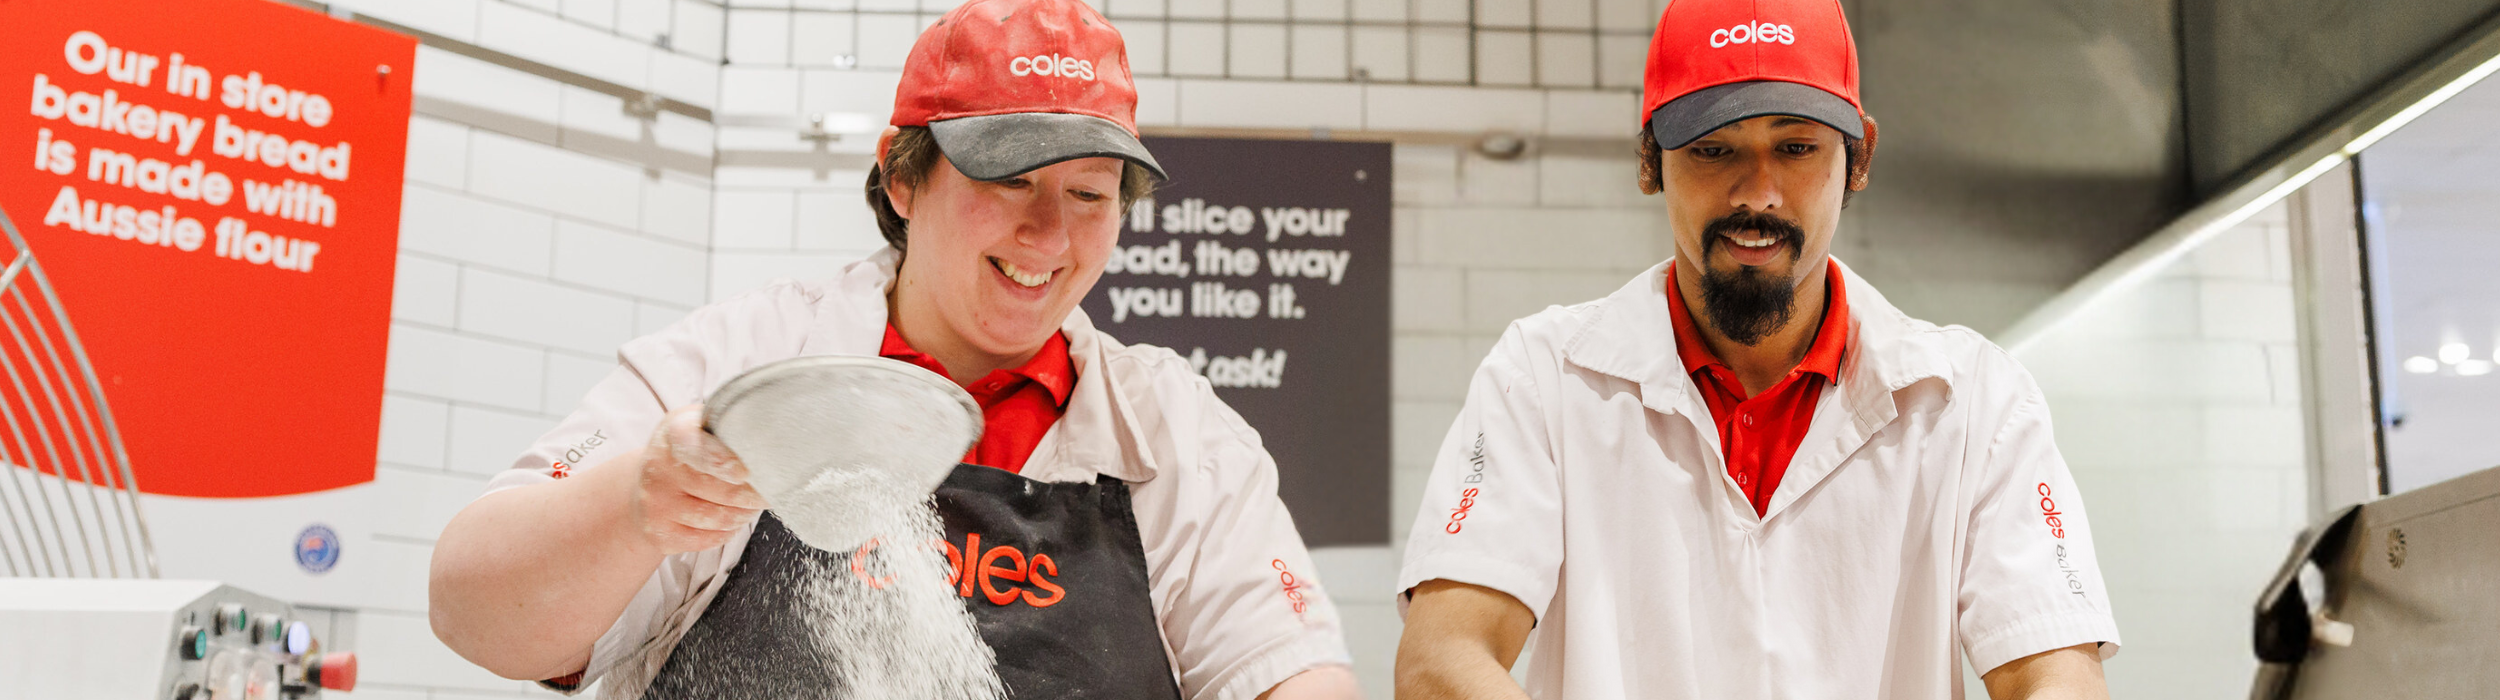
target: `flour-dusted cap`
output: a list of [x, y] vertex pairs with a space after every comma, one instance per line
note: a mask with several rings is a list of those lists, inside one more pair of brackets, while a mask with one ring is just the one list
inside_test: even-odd
[[1665, 11], [1652, 41], [1645, 74], [1643, 116], [1660, 148], [1673, 150], [1729, 124], [1756, 116], [1786, 115], [1815, 120], [1854, 138], [1863, 138], [1857, 53], [1838, 0], [1675, 0]]
[[910, 52], [898, 87], [893, 126], [928, 126], [940, 149], [959, 171], [976, 180], [1000, 180], [1073, 158], [1116, 157], [1142, 165], [1160, 179], [1165, 173], [1138, 140], [1134, 116], [1137, 99], [1121, 36], [1099, 13], [1079, 0], [972, 0], [951, 11], [923, 32]]

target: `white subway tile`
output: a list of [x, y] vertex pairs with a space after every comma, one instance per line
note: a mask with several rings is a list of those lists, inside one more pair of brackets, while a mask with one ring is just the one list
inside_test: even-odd
[[[1166, 9], [1166, 0], [1109, 0], [1104, 11], [1105, 16], [1115, 20], [1134, 19], [1162, 19]], [[1115, 25], [1125, 34], [1129, 31], [1129, 24], [1115, 21]]]
[[891, 15], [860, 15], [858, 19], [858, 65], [863, 68], [898, 70], [903, 67], [911, 48], [920, 34], [920, 24], [911, 16]]
[[1634, 134], [1645, 119], [1639, 112], [1640, 102], [1638, 93], [1614, 91], [1551, 90], [1546, 92], [1546, 115], [1544, 132], [1549, 135], [1612, 138], [1622, 139], [1627, 160], [1634, 144]]
[[484, 270], [472, 269], [463, 271], [459, 330], [470, 333], [594, 354], [608, 354], [634, 335], [633, 304], [627, 299]]
[[572, 139], [580, 135], [590, 135], [632, 143], [642, 141], [642, 133], [648, 121], [626, 113], [624, 101], [619, 97], [572, 86], [565, 86], [561, 92], [561, 125], [565, 131], [563, 145], [569, 148], [580, 148]]
[[[324, 698], [338, 698], [338, 700], [441, 700], [440, 695], [430, 698], [426, 690], [415, 688], [397, 688], [360, 683], [356, 690], [351, 693], [340, 693], [336, 691], [325, 691]], [[353, 650], [335, 645], [330, 637], [323, 636], [316, 632], [316, 638], [321, 639], [333, 649]]]
[[2258, 467], [2293, 470], [2303, 468], [2305, 433], [2300, 407], [2296, 405], [2249, 405], [2233, 403], [2219, 403], [2204, 407], [2206, 429], [2204, 463], [2219, 467]]
[[1229, 55], [1228, 75], [1236, 79], [1281, 78], [1286, 77], [1286, 33], [1283, 25], [1267, 24], [1235, 24], [1230, 27], [1228, 46]]
[[919, 5], [919, 0], [857, 0], [858, 9], [865, 11], [908, 12], [914, 11]]
[[1387, 23], [1405, 23], [1408, 13], [1408, 0], [1352, 0], [1351, 15], [1355, 21]]
[[560, 84], [555, 81], [509, 69], [431, 47], [420, 46], [417, 53], [413, 89], [417, 97], [442, 100], [545, 124], [557, 124], [560, 118]]
[[[426, 615], [421, 612], [399, 613], [366, 610], [359, 617], [357, 635], [361, 682], [387, 686], [409, 686], [450, 689], [470, 689], [521, 693], [526, 683], [501, 678], [467, 661], [443, 645], [434, 635]], [[425, 569], [419, 568], [414, 573], [421, 577]]]
[[722, 189], [715, 194], [713, 216], [713, 243], [716, 248], [733, 249], [787, 250], [792, 247], [796, 205], [794, 193], [787, 190], [748, 190]]
[[397, 258], [391, 314], [392, 319], [410, 321], [448, 328], [455, 324], [458, 269], [455, 265], [431, 259], [402, 255]]
[[[887, 245], [866, 202], [864, 192], [858, 189], [837, 189], [829, 191], [802, 192], [797, 195], [797, 217], [794, 241], [795, 248], [809, 251], [872, 252]], [[853, 181], [865, 180], [865, 173], [854, 173], [846, 179]], [[834, 181], [843, 182], [846, 177], [837, 175]]]
[[1167, 73], [1174, 76], [1219, 77], [1224, 76], [1226, 56], [1226, 33], [1223, 23], [1175, 21], [1169, 24], [1167, 44], [1168, 58]]
[[1596, 83], [1594, 38], [1587, 33], [1540, 31], [1535, 35], [1536, 49], [1537, 84], [1548, 87], [1578, 88], [1593, 87]]
[[1392, 338], [1392, 398], [1403, 400], [1441, 400], [1464, 401], [1472, 374], [1482, 357], [1467, 355], [1461, 338], [1455, 335], [1433, 335], [1402, 333]]
[[1179, 94], [1179, 80], [1165, 78], [1143, 77], [1136, 80], [1139, 102], [1136, 118], [1140, 127], [1158, 126], [1173, 126], [1178, 124]]
[[715, 61], [664, 51], [655, 51], [651, 53], [649, 89], [655, 93], [710, 110], [716, 106], [721, 91], [719, 66]]
[[1412, 0], [1414, 17], [1418, 22], [1437, 23], [1468, 23], [1470, 19], [1470, 10], [1473, 0]]
[[[615, 359], [591, 359], [560, 352], [549, 352], [547, 356], [545, 403], [542, 413], [549, 415], [568, 415], [576, 409], [593, 386], [620, 367]], [[643, 335], [638, 328], [637, 335]]]
[[[702, 304], [706, 290], [707, 254], [702, 248], [685, 244], [661, 241], [571, 221], [558, 221], [553, 276], [559, 280], [633, 296], [686, 305]], [[631, 322], [622, 325], [630, 331]]]
[[567, 18], [599, 28], [613, 31], [616, 27], [618, 0], [561, 0], [561, 15]]
[[799, 112], [799, 80], [801, 72], [792, 68], [731, 66], [720, 70], [720, 103], [722, 112], [735, 115], [793, 115]]
[[385, 394], [382, 404], [382, 422], [379, 435], [378, 458], [381, 462], [439, 469], [444, 465], [448, 433], [449, 405], [441, 401]]
[[747, 64], [777, 66], [787, 65], [790, 61], [792, 41], [792, 19], [790, 11], [777, 9], [733, 9], [727, 13], [727, 28], [729, 39], [726, 48], [727, 58], [733, 64]]
[[385, 375], [385, 388], [424, 396], [497, 406], [519, 410], [535, 410], [540, 406], [544, 351], [405, 324], [393, 324]]
[[2208, 339], [2262, 342], [2294, 342], [2297, 337], [2296, 304], [2289, 283], [2265, 281], [2212, 280], [2198, 284], [2197, 299], [2203, 323], [2202, 335]]
[[1362, 129], [1362, 88], [1358, 85], [1299, 82], [1274, 82], [1239, 80], [1183, 80], [1180, 92], [1180, 121], [1183, 126], [1253, 128], [1326, 128], [1352, 130]]
[[[358, 613], [358, 652], [360, 665], [370, 669], [371, 663], [362, 647], [374, 634], [371, 622], [376, 615], [387, 613], [408, 613], [422, 616], [427, 608], [431, 545], [361, 536], [350, 536], [351, 540], [344, 545], [342, 556], [352, 558], [362, 567], [367, 586], [356, 592], [361, 608]], [[371, 670], [365, 670], [359, 674], [370, 680]]]
[[516, 413], [489, 409], [454, 406], [451, 413], [447, 466], [450, 470], [488, 477], [516, 466], [516, 460], [541, 437], [557, 425], [559, 420], [531, 413]]
[[2191, 465], [2205, 454], [2205, 414], [2201, 407], [2190, 401], [2151, 402], [2133, 399], [2091, 398], [2052, 394], [2049, 403], [2053, 432], [2062, 455], [2074, 470], [2150, 469], [2165, 470], [2178, 465]]
[[793, 17], [790, 44], [791, 61], [795, 66], [828, 67], [839, 66], [856, 59], [856, 36], [855, 15], [848, 13], [824, 12], [798, 12]]
[[426, 2], [407, 2], [403, 0], [334, 0], [333, 4], [346, 6], [358, 13], [462, 41], [474, 41], [477, 31], [479, 0], [430, 0]]
[[641, 231], [699, 245], [710, 245], [711, 187], [670, 173], [658, 179], [645, 179], [641, 201]]
[[[1634, 158], [1626, 156], [1611, 157], [1547, 154], [1537, 158], [1539, 173], [1537, 184], [1540, 190], [1539, 203], [1546, 206], [1589, 207], [1628, 207], [1663, 206], [1659, 200], [1646, 197], [1639, 190], [1637, 180], [1638, 165]], [[1633, 149], [1627, 136], [1623, 150], [1627, 154]]]
[[652, 41], [669, 32], [671, 0], [616, 0], [616, 11], [615, 32], [642, 41]]
[[1136, 20], [1114, 21], [1122, 36], [1132, 76], [1151, 76], [1164, 75], [1166, 71], [1165, 24], [1159, 20]]
[[2267, 249], [2266, 226], [2251, 220], [2211, 238], [2189, 254], [2188, 258], [2199, 275], [2206, 277], [2257, 280], [2268, 279], [2269, 255]]
[[1402, 27], [1366, 27], [1353, 28], [1352, 64], [1357, 75], [1365, 77], [1370, 81], [1399, 82], [1408, 79], [1408, 31]]
[[1375, 85], [1366, 90], [1368, 124], [1370, 129], [1404, 131], [1441, 131], [1471, 133], [1497, 130], [1523, 134], [1537, 134], [1543, 129], [1544, 101], [1541, 91], [1451, 87]]
[[1231, 0], [1228, 9], [1229, 17], [1235, 20], [1280, 20], [1286, 17], [1286, 0]]
[[377, 534], [432, 541], [439, 536], [450, 519], [483, 492], [485, 480], [475, 475], [429, 470], [415, 470], [383, 465], [376, 469], [375, 483], [382, 496], [373, 499], [375, 506], [367, 525]]
[[1538, 181], [1539, 168], [1536, 159], [1523, 156], [1505, 160], [1491, 158], [1470, 150], [1461, 152], [1460, 171], [1460, 199], [1462, 203], [1482, 205], [1508, 205], [1530, 207], [1536, 205], [1540, 192]]
[[637, 308], [636, 331], [637, 336], [648, 335], [662, 330], [688, 315], [692, 309], [674, 307], [667, 305], [645, 301], [639, 303]]
[[1461, 401], [1392, 400], [1392, 463], [1401, 467], [1418, 467], [1427, 470], [1437, 455], [1441, 444], [1453, 425], [1463, 405]]
[[1465, 328], [1463, 273], [1459, 269], [1402, 265], [1395, 268], [1392, 277], [1392, 328], [1399, 333], [1418, 331], [1440, 331], [1455, 332]]
[[1536, 26], [1540, 29], [1575, 29], [1583, 31], [1582, 36], [1587, 36], [1586, 31], [1594, 27], [1596, 9], [1592, 0], [1535, 0]]
[[458, 124], [423, 116], [411, 116], [408, 140], [406, 147], [406, 178], [410, 181], [434, 184], [454, 189], [465, 187], [468, 128]]
[[1660, 17], [1658, 13], [1654, 12], [1646, 0], [1596, 0], [1596, 25], [1601, 30], [1640, 32], [1644, 35], [1654, 31]]
[[[1344, 626], [1345, 642], [1352, 659], [1359, 686], [1365, 697], [1394, 698], [1393, 662], [1403, 631], [1402, 620], [1395, 603], [1340, 603], [1337, 607]], [[1334, 586], [1327, 591], [1333, 595], [1349, 593], [1393, 596], [1393, 591], [1351, 590], [1342, 586]], [[1393, 520], [1394, 527], [1411, 527], [1411, 513]], [[1405, 537], [1399, 536], [1392, 541], [1403, 542]]]
[[628, 87], [641, 88], [647, 85], [650, 48], [632, 40], [545, 14], [498, 3], [480, 5], [479, 45], [514, 56], [546, 64]]
[[1503, 31], [1481, 30], [1476, 32], [1476, 75], [1478, 84], [1490, 86], [1527, 86], [1535, 83], [1533, 34], [1525, 31]]
[[866, 115], [870, 124], [881, 128], [890, 122], [901, 73], [894, 71], [806, 70], [800, 76], [800, 99], [798, 112], [804, 114], [847, 114]]
[[711, 300], [718, 301], [778, 279], [821, 280], [837, 274], [842, 266], [858, 259], [857, 255], [833, 253], [745, 253], [721, 252], [714, 255]]
[[676, 0], [669, 46], [675, 50], [704, 58], [717, 60], [723, 57], [724, 25], [724, 8], [699, 0]]
[[1475, 7], [1475, 24], [1481, 27], [1510, 27], [1525, 28], [1533, 26], [1536, 1], [1528, 0], [1473, 0]]
[[1476, 78], [1472, 68], [1470, 31], [1462, 28], [1434, 27], [1419, 26], [1414, 29], [1411, 39], [1413, 60], [1410, 71], [1417, 82], [1468, 83]]
[[1221, 19], [1225, 17], [1227, 4], [1224, 0], [1169, 0], [1170, 16], [1174, 18], [1207, 19]]
[[[1329, 24], [1297, 24], [1292, 27], [1290, 39], [1291, 77], [1298, 80], [1343, 80], [1350, 77], [1347, 56], [1348, 33], [1345, 25]], [[1359, 96], [1354, 102], [1359, 104]]]
[[543, 274], [548, 270], [554, 219], [546, 214], [532, 212], [462, 194], [445, 192], [422, 186], [405, 187], [401, 213], [400, 249], [426, 253], [520, 272]]
[[[673, 112], [662, 111], [648, 124], [651, 131], [651, 142], [662, 148], [685, 154], [701, 156], [707, 159], [714, 154], [717, 132], [711, 123]], [[710, 172], [697, 169], [696, 174], [707, 177]]]
[[1604, 88], [1637, 90], [1643, 86], [1648, 38], [1639, 36], [1622, 36], [1609, 34], [1599, 37], [1598, 68], [1599, 85]]
[[1629, 281], [1629, 276], [1610, 271], [1541, 271], [1471, 270], [1466, 275], [1466, 314], [1469, 328], [1481, 332], [1499, 332], [1516, 320], [1542, 311], [1551, 306], [1570, 305], [1602, 298], [1612, 293]]
[[1343, 22], [1350, 19], [1349, 0], [1291, 0], [1291, 13], [1295, 20], [1305, 22]]
[[[1439, 205], [1455, 203], [1458, 199], [1459, 177], [1459, 148], [1451, 145], [1406, 143], [1394, 145], [1392, 150], [1393, 180], [1393, 202], [1402, 207]], [[1367, 125], [1374, 129], [1389, 129], [1379, 118], [1376, 109]], [[1370, 91], [1379, 91], [1380, 87], [1372, 87]]]
[[1397, 207], [1392, 210], [1391, 244], [1392, 262], [1396, 265], [1415, 265], [1421, 262], [1419, 238], [1420, 238], [1420, 215], [1416, 209], [1408, 207]]
[[561, 0], [496, 0], [504, 5], [515, 5], [540, 11], [549, 14], [558, 14], [561, 9]]
[[1606, 209], [1504, 208], [1448, 208], [1420, 210], [1419, 258], [1423, 264], [1519, 270], [1610, 270], [1625, 273], [1617, 277], [1618, 285], [1630, 279], [1630, 274], [1667, 258], [1656, 219], [1647, 212]]
[[470, 191], [496, 198], [621, 227], [634, 227], [639, 217], [642, 172], [638, 167], [490, 133], [472, 133]]

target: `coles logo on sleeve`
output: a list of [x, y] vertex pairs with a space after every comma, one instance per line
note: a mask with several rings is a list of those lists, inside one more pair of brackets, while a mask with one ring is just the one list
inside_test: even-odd
[[2038, 504], [2044, 519], [2044, 523], [2054, 537], [2064, 539], [2064, 532], [2062, 518], [2063, 513], [2058, 508], [2052, 497], [2052, 489], [2043, 481], [2038, 485], [2036, 490], [2040, 497]]
[[1485, 439], [1484, 434], [1479, 432], [1475, 439], [1468, 458], [1468, 473], [1460, 479], [1463, 483], [1472, 485], [1460, 491], [1458, 504], [1452, 510], [1444, 529], [1446, 533], [1457, 534], [1463, 530], [1463, 522], [1467, 517], [1480, 493], [1480, 489], [1471, 484], [1481, 483], [1484, 477], [1485, 459], [1484, 453]]

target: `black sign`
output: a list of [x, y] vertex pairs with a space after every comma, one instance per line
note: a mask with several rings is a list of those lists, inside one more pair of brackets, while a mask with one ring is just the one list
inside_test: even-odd
[[1131, 210], [1111, 263], [1083, 306], [1098, 328], [1124, 342], [1167, 346], [1189, 359], [1222, 399], [1258, 430], [1280, 469], [1280, 493], [1309, 546], [1387, 543], [1390, 476], [1389, 421], [1391, 150], [1387, 143], [1171, 138], [1144, 140], [1172, 180]]

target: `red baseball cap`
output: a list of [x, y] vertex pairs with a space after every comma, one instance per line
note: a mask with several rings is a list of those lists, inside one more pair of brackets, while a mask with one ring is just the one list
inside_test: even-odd
[[1674, 150], [1731, 123], [1760, 116], [1785, 115], [1815, 120], [1854, 138], [1864, 138], [1859, 90], [1859, 67], [1854, 43], [1838, 0], [1677, 0], [1668, 6], [1653, 37], [1645, 73], [1643, 117], [1659, 147]]
[[929, 127], [940, 149], [960, 172], [976, 180], [997, 181], [1059, 162], [1088, 157], [1116, 157], [1142, 165], [1162, 180], [1166, 174], [1138, 140], [1135, 123], [1136, 93], [1121, 36], [1104, 17], [1080, 0], [970, 0], [946, 14], [922, 33], [909, 54], [899, 83], [892, 125]]

